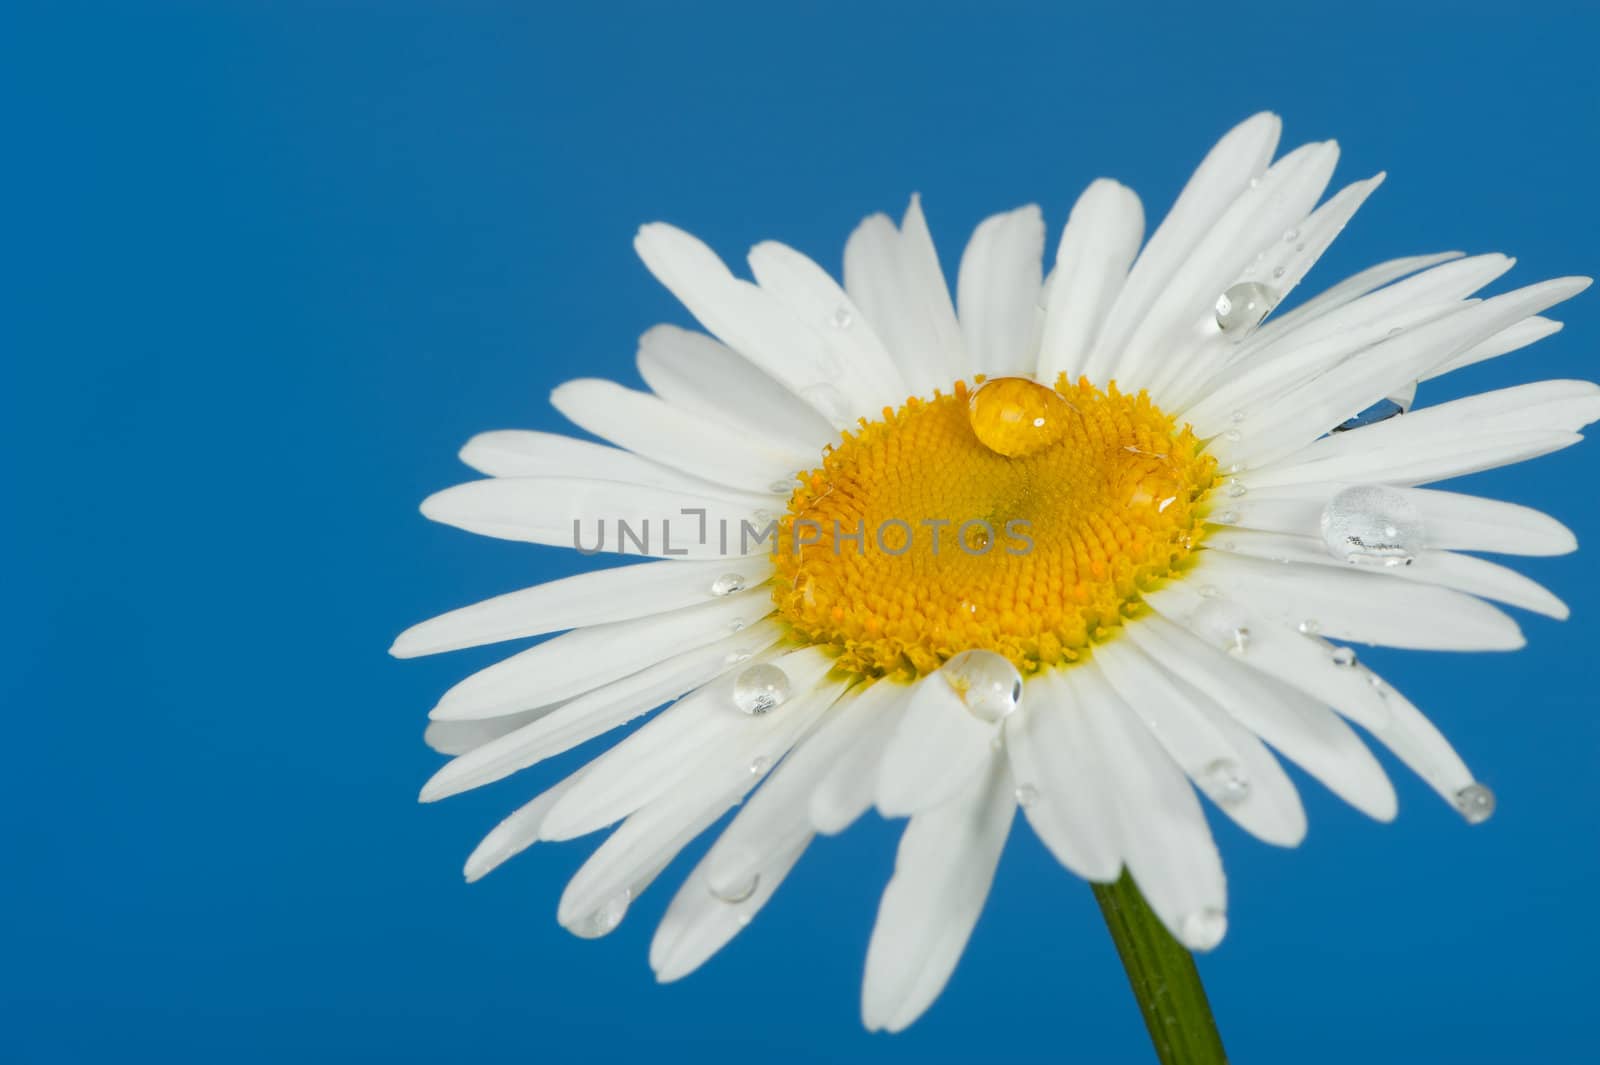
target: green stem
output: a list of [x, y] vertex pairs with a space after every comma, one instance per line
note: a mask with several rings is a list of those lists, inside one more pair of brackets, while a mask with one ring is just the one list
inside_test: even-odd
[[1200, 977], [1190, 953], [1169, 934], [1151, 910], [1126, 871], [1116, 883], [1091, 885], [1122, 961], [1151, 1038], [1158, 1061], [1165, 1065], [1225, 1065], [1227, 1059]]

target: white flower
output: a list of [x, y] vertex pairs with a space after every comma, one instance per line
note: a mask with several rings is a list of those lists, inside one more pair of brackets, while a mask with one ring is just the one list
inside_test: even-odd
[[[669, 906], [650, 956], [661, 981], [689, 974], [750, 922], [817, 834], [839, 833], [870, 807], [909, 820], [868, 951], [863, 997], [865, 1024], [897, 1031], [916, 1019], [946, 984], [982, 907], [1017, 807], [1064, 866], [1094, 881], [1129, 871], [1164, 924], [1190, 949], [1214, 948], [1226, 930], [1225, 876], [1195, 789], [1259, 839], [1293, 847], [1307, 827], [1298, 795], [1267, 745], [1376, 820], [1395, 816], [1393, 787], [1348, 722], [1362, 726], [1473, 821], [1489, 816], [1494, 800], [1417, 708], [1329, 639], [1425, 649], [1504, 650], [1523, 644], [1517, 625], [1488, 599], [1563, 618], [1565, 606], [1526, 577], [1462, 551], [1536, 555], [1572, 551], [1574, 537], [1553, 519], [1520, 506], [1416, 487], [1564, 448], [1600, 413], [1600, 388], [1582, 381], [1542, 381], [1404, 413], [1418, 382], [1522, 347], [1560, 328], [1537, 314], [1588, 285], [1569, 278], [1475, 299], [1512, 264], [1505, 256], [1442, 254], [1382, 263], [1267, 321], [1382, 178], [1352, 183], [1318, 206], [1338, 158], [1333, 142], [1306, 145], [1271, 163], [1281, 124], [1263, 113], [1222, 138], [1147, 243], [1139, 199], [1112, 180], [1092, 183], [1070, 214], [1048, 279], [1041, 275], [1046, 228], [1034, 206], [987, 219], [966, 246], [953, 302], [916, 199], [898, 227], [883, 215], [866, 219], [846, 244], [843, 287], [795, 250], [765, 242], [748, 257], [756, 283], [737, 279], [703, 243], [666, 225], [645, 226], [635, 244], [646, 264], [712, 335], [660, 325], [642, 337], [638, 365], [653, 394], [593, 379], [557, 388], [556, 408], [615, 448], [537, 432], [492, 432], [470, 440], [461, 457], [487, 476], [427, 499], [426, 516], [478, 533], [521, 541], [676, 556], [559, 580], [455, 611], [407, 630], [392, 651], [404, 657], [570, 630], [461, 681], [434, 708], [427, 741], [453, 758], [422, 790], [428, 802], [501, 778], [673, 704], [496, 827], [466, 862], [473, 880], [537, 840], [564, 840], [619, 824], [565, 889], [558, 919], [578, 935], [604, 935], [681, 848], [752, 792]], [[748, 540], [777, 517], [774, 540]]]

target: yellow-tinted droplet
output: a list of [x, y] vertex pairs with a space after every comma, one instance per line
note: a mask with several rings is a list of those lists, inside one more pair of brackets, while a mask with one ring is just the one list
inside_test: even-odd
[[969, 406], [969, 420], [977, 439], [992, 451], [1013, 458], [1034, 454], [1058, 442], [1064, 435], [1073, 412], [1071, 405], [1053, 389], [1024, 378], [1004, 377], [987, 381], [972, 394]]

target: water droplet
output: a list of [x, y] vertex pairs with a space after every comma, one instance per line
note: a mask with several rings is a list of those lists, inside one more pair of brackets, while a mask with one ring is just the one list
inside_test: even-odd
[[745, 576], [735, 573], [727, 573], [718, 577], [712, 584], [710, 590], [712, 595], [718, 597], [724, 597], [745, 588]]
[[625, 889], [601, 905], [598, 909], [568, 926], [568, 930], [581, 938], [590, 939], [600, 938], [615, 930], [624, 918], [631, 900], [631, 892]]
[[848, 328], [854, 323], [854, 315], [849, 307], [841, 305], [834, 310], [831, 319], [831, 323], [835, 328], [844, 329]]
[[747, 880], [721, 890], [713, 885], [709, 887], [710, 894], [720, 901], [730, 904], [738, 904], [749, 900], [757, 890], [760, 881], [759, 874], [752, 874]]
[[1021, 784], [1015, 790], [1015, 798], [1018, 805], [1025, 808], [1037, 801], [1039, 794], [1037, 788], [1029, 784]]
[[1003, 377], [986, 381], [970, 395], [968, 413], [969, 421], [978, 440], [995, 453], [1014, 458], [1034, 454], [1058, 442], [1064, 436], [1075, 413], [1066, 399], [1052, 389], [1025, 378]]
[[792, 477], [772, 482], [769, 486], [769, 491], [775, 494], [787, 494], [791, 492], [795, 486], [795, 481]]
[[1424, 545], [1425, 529], [1421, 513], [1408, 496], [1396, 489], [1380, 485], [1357, 485], [1341, 490], [1330, 499], [1322, 512], [1321, 529], [1325, 546], [1332, 556], [1352, 564], [1409, 565]]
[[1246, 412], [1242, 410], [1236, 410], [1231, 413], [1230, 418], [1231, 421], [1236, 424], [1241, 423], [1246, 420]]
[[1300, 233], [1297, 228], [1291, 228], [1284, 233], [1283, 239], [1285, 243], [1294, 243], [1299, 237]]
[[1200, 775], [1200, 786], [1213, 800], [1222, 805], [1232, 805], [1243, 801], [1249, 797], [1251, 790], [1250, 781], [1235, 761], [1226, 758], [1216, 760], [1205, 766]]
[[1272, 271], [1272, 277], [1275, 279], [1280, 279], [1284, 277], [1286, 273], [1286, 267], [1282, 265], [1278, 265]]
[[972, 714], [985, 722], [997, 723], [1013, 713], [1021, 701], [1023, 683], [1019, 672], [1004, 656], [988, 650], [970, 650], [955, 655], [944, 664], [940, 673]]
[[1224, 335], [1241, 338], [1260, 323], [1271, 311], [1277, 302], [1278, 294], [1268, 286], [1255, 282], [1243, 282], [1229, 287], [1217, 300], [1214, 309], [1216, 323]]
[[1216, 585], [1206, 584], [1199, 587], [1199, 594], [1207, 598], [1217, 598], [1221, 596], [1221, 591]]
[[1229, 509], [1219, 512], [1215, 517], [1216, 522], [1222, 524], [1231, 524], [1235, 522], [1239, 519], [1239, 513], [1235, 510]]
[[1238, 442], [1242, 437], [1241, 431], [1237, 429], [1228, 429], [1222, 434], [1227, 441], [1234, 442]]
[[1235, 654], [1243, 654], [1250, 642], [1250, 631], [1246, 623], [1247, 619], [1233, 604], [1221, 599], [1210, 599], [1203, 603], [1189, 616], [1188, 625], [1197, 635], [1216, 646]]
[[1463, 788], [1454, 795], [1454, 805], [1469, 824], [1480, 824], [1488, 820], [1496, 810], [1496, 798], [1492, 790], [1480, 783], [1475, 782]]
[[1356, 652], [1351, 648], [1343, 646], [1334, 647], [1331, 653], [1332, 662], [1337, 666], [1347, 668], [1356, 666], [1357, 660]]
[[1314, 619], [1308, 618], [1297, 624], [1297, 631], [1304, 635], [1313, 636], [1317, 634], [1320, 630], [1320, 624]]
[[1247, 494], [1247, 487], [1236, 479], [1230, 479], [1227, 483], [1225, 491], [1227, 496], [1234, 498], [1238, 498]]
[[752, 776], [759, 776], [767, 772], [771, 766], [771, 760], [765, 756], [755, 756], [749, 763], [749, 771]]
[[747, 714], [756, 715], [764, 714], [782, 704], [790, 694], [789, 679], [782, 669], [768, 662], [749, 667], [737, 676], [733, 690], [733, 700], [737, 708]]
[[1248, 187], [1253, 190], [1259, 187], [1260, 183], [1260, 177], [1251, 177], [1248, 182]]
[[1220, 908], [1208, 907], [1186, 915], [1180, 922], [1180, 937], [1185, 946], [1194, 951], [1208, 951], [1216, 947], [1225, 935], [1227, 927], [1226, 915]]
[[1391, 399], [1386, 398], [1377, 402], [1334, 428], [1332, 432], [1344, 432], [1379, 423], [1405, 413], [1405, 408]]
[[1250, 640], [1250, 629], [1241, 626], [1233, 629], [1230, 635], [1229, 641], [1224, 648], [1231, 653], [1241, 656], [1246, 650]]

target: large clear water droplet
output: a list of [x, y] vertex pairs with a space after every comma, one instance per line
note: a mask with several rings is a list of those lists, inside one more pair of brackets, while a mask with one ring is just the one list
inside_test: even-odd
[[1205, 793], [1220, 805], [1230, 806], [1244, 801], [1251, 793], [1250, 781], [1236, 761], [1226, 758], [1211, 761], [1200, 773], [1199, 782]]
[[765, 714], [786, 701], [790, 693], [790, 682], [786, 673], [780, 668], [769, 663], [762, 663], [750, 667], [741, 672], [735, 680], [733, 691], [733, 700], [736, 707], [744, 713], [755, 715]]
[[1216, 323], [1225, 336], [1241, 338], [1260, 323], [1273, 310], [1280, 296], [1273, 288], [1257, 282], [1243, 282], [1231, 286], [1218, 297], [1214, 308]]
[[944, 664], [939, 673], [973, 715], [988, 723], [998, 723], [1015, 711], [1021, 700], [1023, 684], [1021, 675], [1008, 659], [997, 653], [985, 650], [971, 650], [955, 655]]
[[724, 597], [738, 591], [742, 590], [745, 586], [746, 581], [743, 575], [735, 573], [726, 573], [714, 580], [711, 586], [711, 594], [717, 597]]
[[1380, 485], [1358, 485], [1341, 490], [1329, 500], [1321, 516], [1321, 531], [1327, 550], [1336, 558], [1349, 563], [1394, 566], [1410, 564], [1424, 545], [1425, 529], [1420, 511], [1407, 495], [1396, 489]]
[[995, 453], [1014, 458], [1034, 454], [1060, 441], [1076, 413], [1066, 399], [1052, 389], [1028, 379], [1016, 377], [1003, 377], [986, 381], [970, 395], [968, 411], [969, 421], [978, 440]]
[[1479, 824], [1488, 820], [1495, 812], [1496, 798], [1492, 790], [1482, 784], [1474, 782], [1459, 790], [1454, 797], [1455, 806], [1469, 824]]
[[609, 899], [596, 910], [569, 926], [569, 931], [581, 938], [592, 939], [607, 935], [619, 925], [626, 913], [631, 900], [631, 892], [626, 889]]
[[1227, 921], [1225, 913], [1220, 909], [1213, 907], [1207, 907], [1184, 916], [1180, 923], [1180, 937], [1185, 946], [1194, 951], [1208, 951], [1215, 948], [1221, 941], [1226, 933]]

